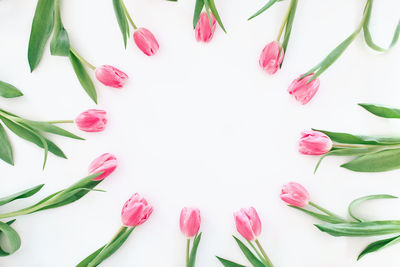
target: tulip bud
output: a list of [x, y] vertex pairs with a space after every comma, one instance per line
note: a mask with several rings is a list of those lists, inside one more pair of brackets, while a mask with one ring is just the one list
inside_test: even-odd
[[142, 52], [148, 56], [152, 56], [153, 55], [157, 52], [159, 48], [159, 44], [154, 36], [150, 31], [145, 28], [140, 28], [135, 31], [133, 36], [135, 42], [137, 46]]
[[83, 131], [90, 132], [99, 132], [104, 130], [106, 126], [107, 122], [106, 115], [106, 111], [102, 110], [92, 109], [88, 109], [90, 110], [85, 111], [78, 115], [78, 116], [75, 120], [75, 122], [78, 128]]
[[211, 28], [210, 21], [207, 12], [202, 12], [199, 17], [199, 19], [195, 28], [195, 37], [197, 41], [208, 42], [212, 39], [214, 33], [216, 28], [216, 20], [213, 14], [211, 12], [210, 15], [212, 26], [212, 30]]
[[314, 96], [318, 90], [319, 88], [320, 82], [318, 77], [310, 82], [307, 81], [312, 78], [313, 74], [311, 74], [301, 79], [300, 78], [302, 75], [298, 78], [294, 80], [291, 84], [288, 89], [289, 94], [293, 95], [297, 101], [304, 105], [308, 103]]
[[290, 182], [282, 187], [282, 192], [281, 190], [280, 198], [287, 203], [294, 206], [299, 207], [303, 207], [307, 205], [308, 205], [310, 197], [308, 192], [303, 186], [299, 184], [294, 182]]
[[272, 74], [276, 73], [279, 68], [281, 63], [282, 63], [284, 56], [284, 51], [281, 47], [280, 43], [276, 41], [273, 41], [266, 45], [262, 52], [260, 56], [259, 63], [260, 67], [266, 71], [267, 73]]
[[96, 77], [98, 81], [99, 81], [105, 85], [110, 87], [119, 88], [123, 87], [125, 83], [129, 76], [120, 70], [112, 66], [108, 65], [104, 65], [99, 67], [98, 67], [95, 72]]
[[180, 229], [183, 234], [184, 235], [188, 238], [191, 238], [195, 236], [198, 232], [200, 227], [201, 219], [200, 214], [200, 210], [195, 208], [192, 208], [186, 207], [182, 209], [180, 216]]
[[258, 237], [261, 233], [261, 229], [262, 227], [260, 219], [254, 207], [251, 207], [247, 209], [241, 209], [241, 210], [234, 213], [234, 216], [236, 224], [237, 231], [248, 241], [252, 241]]
[[117, 159], [114, 155], [107, 153], [105, 153], [100, 156], [93, 161], [89, 166], [89, 175], [91, 175], [97, 173], [103, 172], [102, 174], [94, 179], [92, 180], [97, 181], [102, 180], [106, 178], [108, 176], [116, 169], [117, 165]]
[[134, 193], [131, 197], [124, 205], [121, 214], [122, 223], [126, 226], [130, 226], [131, 227], [140, 225], [147, 221], [153, 210], [153, 206], [149, 205], [146, 199], [142, 197], [137, 193]]
[[330, 138], [325, 134], [321, 132], [315, 131], [309, 130], [311, 131], [304, 131], [301, 133], [301, 137], [299, 141], [299, 152], [306, 155], [321, 155], [326, 153], [330, 151], [333, 145], [333, 144]]

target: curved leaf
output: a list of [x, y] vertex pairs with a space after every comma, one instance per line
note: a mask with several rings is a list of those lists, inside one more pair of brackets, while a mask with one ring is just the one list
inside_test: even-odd
[[226, 267], [246, 267], [246, 266], [238, 264], [233, 262], [217, 256], [217, 259]]
[[393, 170], [400, 168], [400, 148], [395, 149], [389, 149], [380, 151], [373, 153], [367, 154], [359, 157], [347, 163], [340, 166], [353, 171], [362, 172], [381, 172]]
[[122, 7], [121, 2], [123, 0], [113, 0], [113, 4], [114, 10], [117, 20], [119, 27], [123, 36], [124, 43], [125, 49], [127, 44], [127, 39], [129, 35], [129, 27], [128, 22]]
[[27, 198], [34, 195], [35, 194], [40, 191], [44, 184], [40, 184], [40, 185], [27, 189], [17, 193], [11, 195], [6, 197], [0, 198], [0, 206], [4, 205], [18, 199]]
[[400, 221], [370, 221], [366, 222], [346, 223], [315, 225], [318, 229], [331, 235], [336, 237], [341, 236], [373, 236], [384, 235], [389, 234], [400, 233]]
[[211, 11], [216, 19], [218, 23], [225, 33], [226, 33], [226, 30], [223, 24], [219, 14], [215, 5], [215, 4], [214, 0], [204, 0], [206, 5], [208, 4]]
[[256, 257], [246, 245], [237, 238], [234, 236], [233, 236], [239, 247], [245, 256], [254, 267], [265, 267], [263, 263]]
[[1, 222], [0, 223], [0, 234], [4, 235], [4, 237], [7, 243], [7, 249], [2, 247], [0, 247], [0, 257], [7, 256], [8, 256], [12, 254], [20, 248], [21, 244], [21, 240], [17, 232], [10, 226], [14, 221], [14, 220], [7, 223]]
[[396, 196], [384, 194], [379, 194], [381, 195], [371, 195], [358, 198], [352, 201], [348, 207], [348, 211], [350, 216], [356, 220], [360, 222], [365, 221], [359, 218], [354, 215], [354, 208], [358, 205], [364, 202], [369, 200], [382, 199], [392, 199], [397, 198]]
[[8, 83], [1, 81], [0, 82], [0, 96], [4, 97], [5, 98], [13, 98], [22, 96], [23, 94], [21, 91], [12, 85]]
[[65, 56], [69, 56], [70, 44], [67, 32], [63, 26], [61, 19], [60, 8], [60, 1], [62, 0], [53, 0], [55, 1], [54, 8], [54, 32], [53, 37], [50, 44], [50, 50], [52, 55]]
[[[296, 12], [298, 1], [299, 0], [291, 0], [290, 6], [290, 10], [285, 28], [284, 40], [282, 44], [282, 48], [285, 53], [287, 52], [287, 47], [290, 37], [294, 19]], [[281, 67], [283, 62], [282, 60]]]
[[44, 49], [46, 43], [49, 38], [53, 28], [54, 20], [54, 0], [38, 0], [35, 13], [32, 24], [28, 49], [28, 61], [30, 66], [30, 70], [33, 71], [39, 63], [42, 57]]
[[197, 25], [201, 12], [203, 9], [204, 5], [204, 1], [202, 0], [196, 0], [195, 9], [194, 8], [193, 24], [193, 28], [195, 29]]
[[189, 259], [189, 263], [188, 263], [187, 267], [195, 267], [197, 252], [199, 244], [201, 240], [202, 233], [199, 233], [194, 239], [193, 246], [190, 255]]
[[370, 244], [360, 253], [357, 259], [358, 260], [359, 260], [364, 256], [370, 253], [378, 251], [385, 248], [396, 244], [400, 242], [400, 235], [394, 237], [377, 241]]
[[322, 214], [310, 211], [303, 208], [298, 207], [290, 205], [287, 205], [290, 207], [301, 211], [305, 213], [322, 221], [324, 221], [330, 223], [342, 223], [345, 221], [340, 219], [335, 217]]
[[71, 138], [73, 139], [84, 140], [84, 139], [74, 134], [55, 125], [51, 123], [47, 122], [34, 121], [22, 119], [20, 119], [22, 122], [39, 131], [47, 132], [50, 133], [62, 136]]
[[0, 123], [0, 159], [4, 160], [6, 162], [11, 165], [14, 165], [13, 154], [12, 147], [4, 128]]
[[279, 1], [277, 0], [271, 0], [264, 5], [261, 9], [251, 16], [248, 20], [250, 20], [266, 11], [268, 9], [277, 2]]
[[400, 119], [400, 109], [390, 107], [381, 105], [374, 104], [360, 103], [361, 104], [357, 104], [362, 107], [371, 113], [377, 116], [385, 118], [393, 118]]

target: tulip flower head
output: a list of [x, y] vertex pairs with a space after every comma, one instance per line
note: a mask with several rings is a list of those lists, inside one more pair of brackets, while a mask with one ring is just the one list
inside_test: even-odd
[[116, 168], [117, 166], [117, 159], [114, 155], [107, 153], [105, 153], [100, 156], [93, 161], [89, 166], [89, 175], [91, 175], [97, 173], [103, 172], [102, 174], [94, 179], [92, 180], [97, 181], [102, 180], [109, 176]]
[[234, 217], [236, 225], [237, 230], [246, 240], [251, 241], [255, 240], [261, 233], [262, 225], [261, 226], [261, 221], [254, 207], [252, 207], [245, 209], [243, 208], [238, 211], [234, 213]]
[[310, 82], [307, 82], [313, 77], [313, 73], [303, 78], [301, 78], [303, 75], [296, 79], [292, 82], [288, 89], [289, 94], [293, 95], [297, 101], [304, 105], [308, 103], [314, 96], [318, 90], [319, 88], [320, 82], [318, 77]]
[[308, 192], [303, 186], [299, 184], [294, 182], [290, 182], [282, 187], [280, 198], [287, 203], [294, 206], [298, 207], [302, 207], [307, 206], [309, 202], [310, 196]]
[[301, 137], [299, 141], [299, 147], [298, 149], [300, 153], [307, 155], [321, 155], [325, 154], [331, 150], [333, 145], [333, 144], [330, 138], [325, 134], [321, 132], [311, 130], [309, 131], [304, 131], [301, 133]]
[[138, 28], [134, 33], [133, 37], [135, 42], [137, 46], [142, 52], [148, 56], [152, 56], [153, 55], [157, 52], [159, 48], [159, 44], [154, 36], [150, 31], [145, 28]]
[[97, 80], [104, 84], [104, 85], [115, 88], [122, 88], [126, 82], [127, 78], [128, 80], [128, 75], [126, 74], [122, 71], [112, 66], [108, 65], [104, 65], [97, 68], [96, 69], [95, 73]]
[[[209, 18], [207, 13], [206, 12], [202, 12], [199, 17], [199, 19], [195, 28], [195, 37], [197, 41], [205, 42], [209, 42], [213, 37], [216, 27], [216, 20], [213, 14], [211, 12], [210, 14], [210, 18]], [[212, 28], [211, 29], [210, 20], [211, 19]]]
[[276, 73], [278, 69], [279, 69], [284, 57], [284, 52], [279, 42], [275, 41], [273, 41], [266, 45], [262, 51], [262, 52], [259, 59], [259, 64], [261, 68], [267, 72], [267, 73], [272, 74]]
[[180, 229], [183, 234], [185, 237], [190, 238], [195, 237], [198, 232], [200, 227], [201, 221], [200, 210], [196, 208], [192, 208], [186, 207], [182, 209], [180, 216]]
[[147, 200], [141, 196], [137, 192], [131, 196], [131, 197], [125, 204], [122, 209], [121, 214], [122, 223], [126, 226], [132, 227], [140, 225], [147, 221], [151, 214], [152, 214], [153, 208], [150, 204], [148, 204]]
[[90, 110], [85, 111], [78, 115], [76, 119], [75, 118], [75, 122], [78, 128], [83, 131], [90, 132], [99, 132], [104, 130], [107, 124], [106, 111], [102, 110], [92, 109], [88, 109]]

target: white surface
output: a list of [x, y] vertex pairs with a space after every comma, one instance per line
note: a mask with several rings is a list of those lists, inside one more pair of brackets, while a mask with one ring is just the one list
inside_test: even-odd
[[[258, 67], [258, 57], [264, 45], [275, 38], [288, 2], [280, 3], [253, 21], [247, 22], [247, 18], [264, 4], [265, 0], [243, 1], [215, 1], [229, 34], [218, 28], [211, 43], [202, 44], [195, 41], [191, 26], [194, 1], [167, 2], [159, 0], [125, 1], [136, 23], [151, 30], [160, 41], [160, 52], [150, 59], [135, 47], [131, 39], [125, 52], [111, 1], [64, 1], [62, 9], [63, 20], [74, 46], [94, 65], [109, 64], [117, 66], [131, 77], [123, 90], [107, 88], [98, 83], [99, 105], [95, 106], [79, 85], [67, 58], [49, 56], [48, 47], [38, 68], [30, 75], [26, 54], [30, 28], [36, 1], [4, 0], [0, 2], [1, 69], [0, 79], [11, 83], [24, 91], [24, 98], [9, 100], [1, 99], [1, 106], [22, 116], [40, 120], [70, 119], [87, 108], [102, 108], [108, 110], [109, 124], [105, 132], [96, 134], [82, 133], [70, 125], [66, 128], [86, 138], [85, 142], [52, 137], [68, 156], [68, 161], [50, 155], [45, 171], [41, 170], [42, 150], [10, 133], [15, 153], [15, 168], [0, 161], [1, 197], [43, 182], [47, 185], [35, 197], [2, 207], [1, 211], [23, 207], [85, 176], [88, 163], [102, 152], [112, 152], [120, 159], [117, 171], [100, 185], [107, 193], [92, 193], [71, 205], [18, 218], [14, 226], [22, 237], [22, 248], [10, 257], [0, 259], [0, 265], [10, 267], [71, 267], [109, 240], [120, 227], [120, 208], [133, 192], [141, 192], [154, 206], [154, 212], [149, 221], [135, 230], [123, 247], [101, 266], [125, 266], [184, 266], [185, 241], [179, 230], [178, 219], [181, 207], [190, 205], [201, 208], [203, 239], [199, 247], [197, 267], [222, 266], [216, 261], [215, 254], [248, 265], [231, 236], [236, 233], [232, 215], [233, 210], [252, 205], [258, 210], [263, 222], [262, 242], [276, 267], [399, 266], [400, 245], [369, 255], [356, 264], [355, 258], [362, 249], [377, 238], [334, 238], [317, 230], [313, 225], [317, 221], [285, 206], [279, 198], [281, 185], [291, 180], [299, 181], [308, 188], [314, 201], [343, 215], [350, 200], [367, 194], [386, 193], [400, 195], [400, 171], [372, 174], [354, 173], [338, 167], [345, 158], [329, 158], [324, 161], [318, 173], [312, 174], [318, 157], [302, 156], [297, 151], [296, 143], [300, 132], [311, 127], [367, 134], [394, 134], [400, 132], [400, 121], [376, 118], [356, 105], [360, 101], [400, 106], [399, 47], [385, 55], [377, 55], [365, 46], [361, 35], [334, 65], [322, 75], [320, 91], [307, 106], [301, 106], [288, 95], [286, 88], [293, 79], [316, 64], [355, 28], [360, 19], [364, 1], [300, 1], [283, 69], [274, 76], [269, 76]], [[378, 43], [384, 45], [389, 43], [399, 14], [400, 2], [394, 0], [376, 1], [371, 22], [371, 30]], [[399, 219], [400, 200], [386, 200], [367, 204], [363, 215], [373, 218]]]

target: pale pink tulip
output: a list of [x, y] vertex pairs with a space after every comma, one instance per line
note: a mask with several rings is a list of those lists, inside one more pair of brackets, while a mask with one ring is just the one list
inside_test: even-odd
[[104, 130], [106, 126], [107, 122], [106, 115], [106, 111], [102, 110], [92, 109], [88, 109], [90, 110], [85, 111], [80, 114], [79, 114], [75, 120], [75, 122], [78, 128], [83, 131], [90, 132], [99, 132]]
[[282, 192], [281, 190], [280, 198], [287, 203], [294, 206], [299, 207], [303, 207], [307, 205], [308, 205], [310, 197], [308, 192], [303, 186], [299, 184], [294, 182], [290, 182], [282, 187]]
[[206, 12], [202, 12], [199, 17], [199, 19], [195, 28], [195, 37], [197, 41], [208, 42], [212, 39], [214, 33], [216, 28], [216, 20], [213, 14], [211, 12], [210, 15], [212, 25], [212, 29], [210, 24], [210, 20], [207, 13]]
[[141, 51], [148, 56], [152, 56], [153, 55], [157, 52], [159, 48], [159, 44], [154, 36], [150, 31], [145, 28], [138, 28], [134, 33], [133, 37], [136, 44]]
[[92, 180], [97, 181], [102, 180], [106, 178], [108, 176], [116, 169], [117, 165], [117, 159], [114, 155], [107, 153], [105, 153], [95, 159], [89, 166], [88, 170], [90, 175], [98, 173], [103, 172], [102, 174], [94, 179]]
[[281, 47], [280, 43], [276, 41], [273, 41], [266, 45], [262, 51], [262, 52], [259, 59], [259, 63], [260, 67], [266, 71], [267, 73], [272, 74], [276, 73], [279, 68], [281, 63], [282, 63], [284, 56], [284, 51]]
[[95, 72], [95, 73], [97, 80], [104, 84], [104, 85], [116, 88], [122, 88], [129, 76], [120, 70], [112, 66], [108, 65], [104, 65], [99, 67], [98, 67]]
[[136, 193], [131, 196], [131, 197], [124, 205], [121, 214], [122, 223], [126, 226], [130, 226], [131, 227], [140, 225], [147, 221], [151, 214], [152, 214], [153, 208], [151, 205], [149, 205], [146, 199], [140, 196], [140, 194]]
[[321, 132], [310, 130], [308, 131], [304, 131], [301, 133], [301, 137], [299, 141], [299, 147], [298, 149], [300, 153], [307, 155], [321, 155], [326, 153], [330, 151], [333, 145], [333, 144], [330, 138], [325, 134]]
[[234, 213], [234, 215], [237, 231], [246, 239], [250, 241], [251, 241], [257, 238], [261, 233], [262, 225], [261, 226], [261, 221], [254, 207], [251, 207], [247, 209], [242, 208], [241, 210]]
[[201, 219], [200, 214], [200, 210], [196, 208], [192, 208], [186, 207], [182, 209], [180, 216], [180, 229], [183, 234], [184, 235], [188, 238], [191, 238], [195, 236], [198, 232], [200, 227]]
[[319, 88], [320, 82], [318, 77], [310, 82], [308, 82], [314, 74], [311, 74], [301, 79], [302, 75], [298, 78], [294, 80], [291, 84], [288, 89], [289, 94], [293, 95], [297, 101], [304, 105], [308, 103], [314, 96], [318, 90]]

